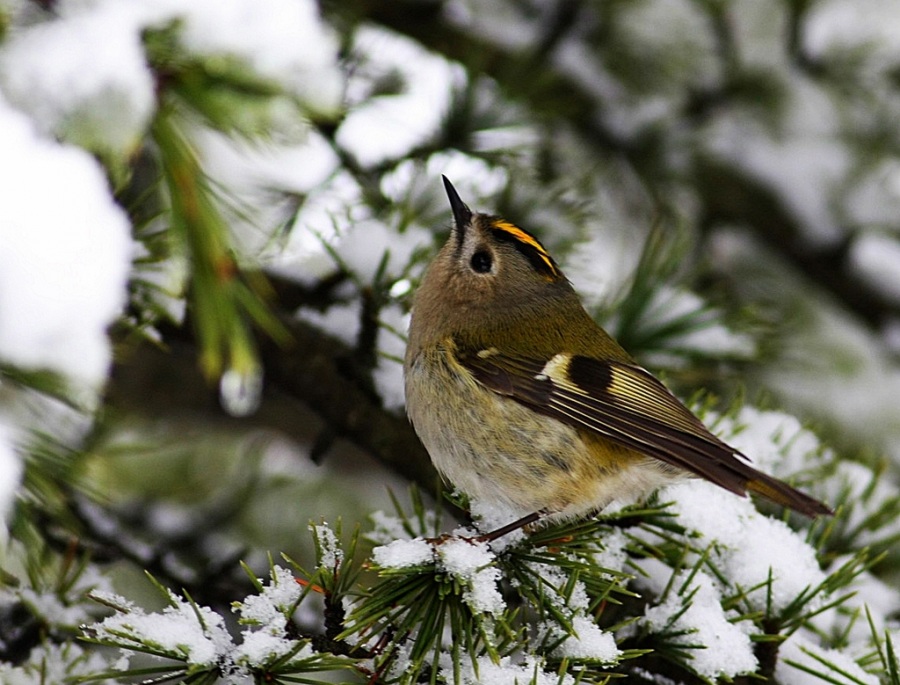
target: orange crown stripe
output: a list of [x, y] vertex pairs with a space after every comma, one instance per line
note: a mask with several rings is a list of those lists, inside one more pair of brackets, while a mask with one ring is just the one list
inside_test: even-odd
[[532, 236], [510, 222], [501, 219], [494, 222], [494, 227], [510, 234], [517, 240], [535, 249], [540, 257], [551, 271], [554, 275], [558, 275], [558, 270], [549, 254], [540, 242], [539, 242]]

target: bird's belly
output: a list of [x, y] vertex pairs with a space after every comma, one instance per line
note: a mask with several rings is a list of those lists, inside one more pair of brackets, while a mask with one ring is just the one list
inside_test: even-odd
[[672, 477], [658, 468], [659, 463], [593, 434], [585, 433], [481, 386], [465, 372], [453, 373], [443, 364], [414, 364], [407, 369], [407, 412], [439, 472], [456, 487], [476, 500], [505, 506], [520, 515], [542, 510], [565, 517], [578, 515], [602, 507], [614, 499], [626, 499], [644, 494]]

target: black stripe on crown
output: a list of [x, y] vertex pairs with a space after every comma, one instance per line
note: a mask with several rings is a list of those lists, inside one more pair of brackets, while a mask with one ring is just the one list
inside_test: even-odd
[[506, 220], [498, 218], [492, 218], [490, 222], [491, 234], [498, 242], [506, 242], [510, 243], [527, 258], [534, 269], [548, 280], [556, 280], [560, 278], [561, 274], [554, 260], [540, 242], [531, 234]]

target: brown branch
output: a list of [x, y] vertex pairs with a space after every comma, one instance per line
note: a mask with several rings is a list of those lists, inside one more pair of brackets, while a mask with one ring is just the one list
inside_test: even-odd
[[[293, 341], [287, 348], [268, 340], [260, 341], [260, 356], [264, 366], [265, 383], [261, 406], [253, 415], [242, 418], [231, 417], [220, 408], [217, 391], [204, 380], [197, 368], [196, 348], [189, 325], [162, 331], [168, 349], [164, 350], [149, 344], [140, 345], [119, 359], [114, 369], [107, 400], [113, 410], [125, 410], [153, 418], [197, 419], [241, 428], [272, 429], [304, 444], [319, 432], [321, 452], [336, 438], [344, 438], [370, 455], [390, 470], [430, 493], [436, 492], [440, 481], [423, 446], [404, 415], [386, 410], [373, 390], [366, 369], [360, 367], [352, 347], [306, 323], [298, 320], [284, 320]], [[276, 283], [277, 294], [293, 304], [303, 296], [288, 283]], [[317, 425], [310, 425], [310, 410], [319, 418]], [[275, 305], [278, 310], [294, 309]]]
[[347, 439], [370, 454], [389, 469], [420, 486], [427, 492], [434, 492], [438, 477], [425, 450], [405, 416], [394, 414], [384, 409], [365, 381], [361, 379], [351, 363], [352, 351], [348, 346], [301, 321], [287, 323], [294, 342], [289, 350], [279, 350], [270, 343], [265, 346], [263, 352], [267, 382], [279, 391], [305, 403], [322, 418], [334, 434]]

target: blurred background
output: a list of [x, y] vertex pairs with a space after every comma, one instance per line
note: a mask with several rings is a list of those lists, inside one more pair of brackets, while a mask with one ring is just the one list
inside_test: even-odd
[[[84, 551], [112, 584], [141, 598], [144, 568], [168, 586], [186, 588], [198, 602], [224, 607], [248, 584], [238, 559], [263, 572], [268, 554], [311, 555], [308, 524], [341, 519], [346, 531], [405, 497], [410, 482], [436, 496], [441, 486], [404, 416], [401, 365], [411, 297], [423, 268], [449, 231], [451, 216], [439, 177], [446, 174], [472, 209], [500, 214], [540, 237], [598, 320], [679, 395], [723, 414], [745, 404], [783, 411], [815, 431], [838, 459], [862, 464], [878, 478], [859, 484], [896, 496], [900, 429], [900, 4], [887, 0], [379, 0], [220, 2], [0, 0], [0, 470], [0, 502], [7, 516], [4, 574], [51, 586]], [[22, 609], [18, 600], [3, 605], [29, 628], [0, 642], [9, 661], [27, 654], [50, 610]], [[900, 532], [891, 507], [878, 525], [877, 548], [890, 552]], [[897, 587], [896, 550], [878, 572]]]

